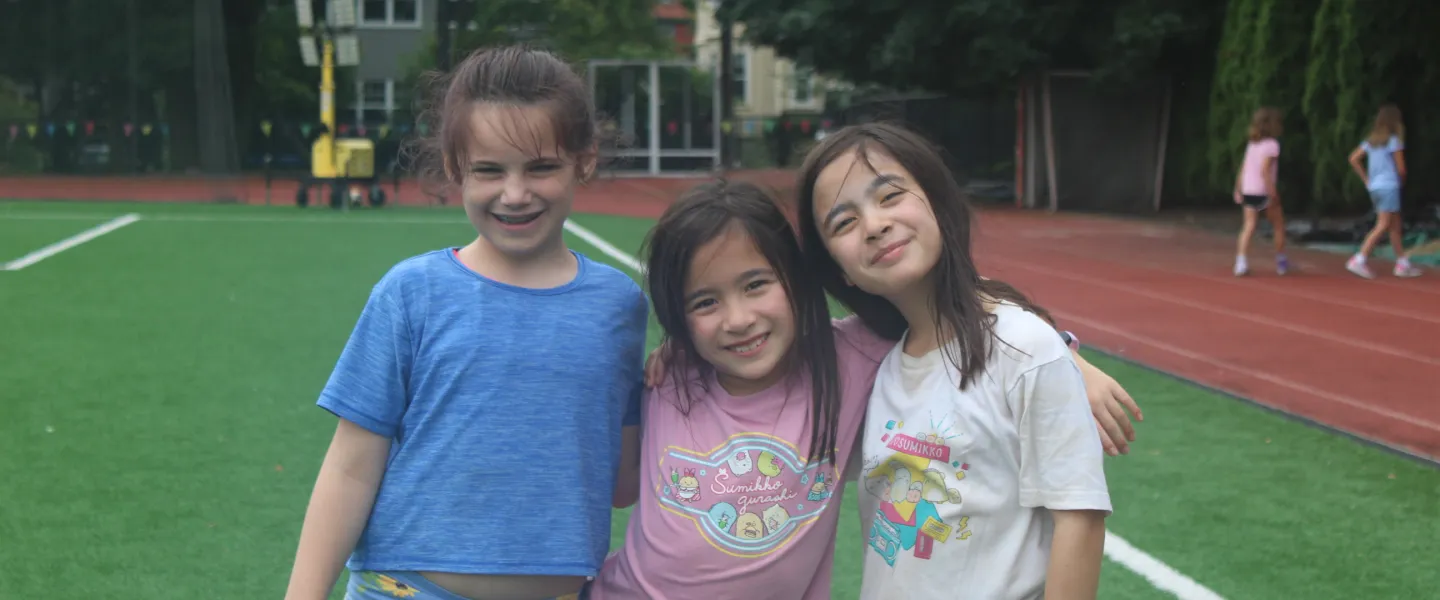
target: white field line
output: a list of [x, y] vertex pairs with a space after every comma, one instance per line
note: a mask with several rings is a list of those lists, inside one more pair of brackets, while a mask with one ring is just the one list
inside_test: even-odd
[[140, 220], [140, 215], [130, 213], [113, 219], [107, 222], [60, 241], [30, 253], [18, 259], [5, 263], [0, 269], [6, 271], [18, 271], [71, 248], [75, 247]]
[[644, 266], [633, 256], [621, 250], [590, 230], [567, 219], [564, 224], [565, 230], [580, 238], [638, 274], [644, 276]]
[[[1155, 588], [1172, 594], [1180, 600], [1224, 600], [1221, 596], [1167, 565], [1158, 559], [1135, 547], [1122, 538], [1107, 530], [1104, 550], [1105, 556], [1144, 578]], [[588, 229], [567, 220], [565, 224], [566, 230], [594, 246], [602, 252], [638, 273], [643, 274], [642, 266], [635, 257], [619, 249]]]

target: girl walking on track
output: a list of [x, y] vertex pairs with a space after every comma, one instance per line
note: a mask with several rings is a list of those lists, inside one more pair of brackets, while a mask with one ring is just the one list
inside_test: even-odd
[[[1408, 255], [1404, 253], [1401, 214], [1401, 192], [1407, 172], [1404, 156], [1404, 127], [1399, 108], [1391, 103], [1380, 108], [1369, 136], [1349, 155], [1349, 163], [1365, 184], [1374, 205], [1377, 223], [1364, 240], [1358, 252], [1349, 259], [1346, 265], [1347, 270], [1361, 277], [1372, 279], [1374, 274], [1367, 265], [1367, 258], [1378, 244], [1382, 236], [1387, 233], [1397, 260], [1392, 273], [1397, 277], [1416, 277], [1421, 272], [1411, 264]], [[1367, 164], [1362, 167], [1361, 158], [1367, 157]]]
[[1262, 107], [1253, 114], [1248, 130], [1248, 142], [1241, 168], [1237, 176], [1234, 191], [1234, 202], [1242, 206], [1244, 219], [1238, 240], [1234, 275], [1243, 276], [1249, 274], [1248, 257], [1249, 244], [1254, 233], [1259, 212], [1264, 211], [1272, 226], [1276, 253], [1276, 272], [1283, 276], [1288, 270], [1288, 261], [1285, 254], [1286, 236], [1283, 210], [1276, 185], [1280, 150], [1278, 139], [1282, 132], [1282, 117], [1280, 111], [1272, 107]]

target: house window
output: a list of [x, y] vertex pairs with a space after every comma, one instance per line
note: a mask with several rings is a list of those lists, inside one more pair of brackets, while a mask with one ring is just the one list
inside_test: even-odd
[[420, 22], [420, 0], [360, 0], [360, 20], [365, 25], [388, 26], [418, 26]]
[[748, 98], [749, 54], [748, 50], [740, 50], [733, 53], [731, 62], [732, 72], [732, 89], [734, 100], [744, 104]]
[[365, 80], [357, 83], [357, 102], [355, 106], [355, 118], [357, 122], [367, 125], [376, 125], [390, 122], [397, 107], [394, 80]]
[[797, 66], [794, 70], [794, 75], [791, 89], [793, 102], [799, 104], [807, 104], [813, 101], [814, 85], [814, 73], [812, 68]]

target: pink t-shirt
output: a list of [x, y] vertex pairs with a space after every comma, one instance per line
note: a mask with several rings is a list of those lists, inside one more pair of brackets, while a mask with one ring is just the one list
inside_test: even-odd
[[[1241, 184], [1240, 191], [1242, 195], [1266, 196], [1270, 193], [1266, 184], [1264, 168], [1266, 161], [1270, 158], [1279, 156], [1280, 148], [1278, 141], [1273, 138], [1265, 138], [1258, 141], [1249, 142], [1244, 157], [1241, 173]], [[1278, 173], [1278, 162], [1272, 168], [1272, 172]]]
[[808, 369], [758, 394], [733, 398], [711, 378], [692, 395], [688, 417], [678, 411], [676, 390], [669, 385], [647, 393], [642, 409], [641, 495], [630, 517], [624, 546], [608, 556], [593, 584], [590, 597], [595, 600], [647, 598], [738, 598], [744, 596], [813, 600], [829, 599], [833, 553], [844, 485], [841, 480], [862, 423], [878, 366], [895, 342], [881, 339], [852, 317], [835, 323], [841, 394], [836, 465], [809, 463], [811, 389]]

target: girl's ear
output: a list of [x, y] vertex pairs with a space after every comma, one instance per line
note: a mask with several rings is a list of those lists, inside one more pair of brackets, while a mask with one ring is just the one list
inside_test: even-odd
[[843, 281], [846, 285], [852, 287], [856, 287], [852, 281], [847, 274], [842, 274]]
[[580, 183], [588, 183], [595, 175], [598, 169], [598, 146], [590, 148], [590, 151], [583, 155], [577, 163], [577, 174]]

